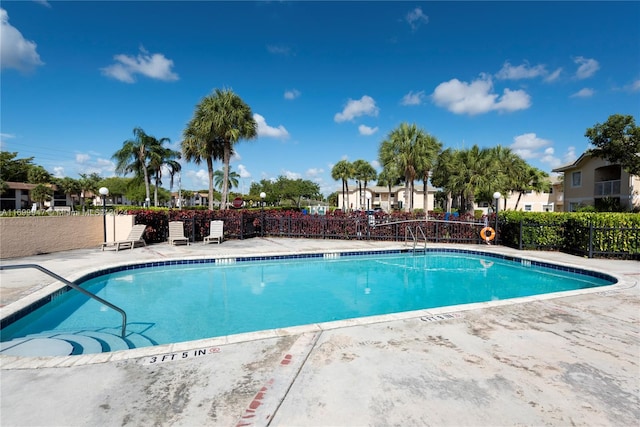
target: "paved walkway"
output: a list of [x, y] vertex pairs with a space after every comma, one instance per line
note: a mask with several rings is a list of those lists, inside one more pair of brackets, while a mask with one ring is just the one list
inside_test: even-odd
[[[72, 426], [117, 425], [235, 426], [240, 425], [305, 426], [586, 425], [623, 426], [640, 424], [640, 263], [631, 261], [591, 260], [558, 253], [522, 252], [500, 247], [454, 246], [458, 248], [483, 249], [607, 272], [619, 277], [619, 283], [605, 289], [575, 292], [559, 297], [531, 297], [512, 302], [502, 301], [438, 309], [417, 313], [294, 328], [107, 354], [50, 358], [0, 357], [0, 426], [40, 425]], [[2, 261], [2, 265], [16, 263], [37, 263], [71, 280], [97, 268], [159, 258], [198, 257], [226, 257], [239, 255], [398, 248], [403, 245], [375, 242], [290, 239], [253, 239], [213, 245], [170, 246], [162, 244], [117, 252], [82, 250]], [[54, 288], [47, 277], [34, 270], [29, 272], [5, 271], [0, 273], [2, 317]]]

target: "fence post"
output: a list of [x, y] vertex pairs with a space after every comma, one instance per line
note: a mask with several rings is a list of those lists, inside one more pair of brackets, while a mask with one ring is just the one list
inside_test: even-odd
[[523, 221], [521, 218], [520, 222], [519, 237], [519, 250], [522, 250], [523, 248]]
[[588, 258], [593, 258], [593, 225], [591, 221], [589, 223], [589, 234], [588, 253]]

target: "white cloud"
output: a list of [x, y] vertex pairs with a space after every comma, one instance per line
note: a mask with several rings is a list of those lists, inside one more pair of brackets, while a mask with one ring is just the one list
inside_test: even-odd
[[405, 95], [404, 96], [401, 101], [401, 105], [410, 106], [417, 105], [421, 105], [425, 96], [425, 95], [424, 91], [420, 91], [415, 93], [411, 91]]
[[154, 79], [165, 81], [174, 81], [179, 79], [178, 75], [171, 70], [174, 64], [172, 60], [166, 58], [163, 54], [157, 53], [153, 54], [149, 54], [144, 48], [140, 48], [140, 52], [136, 57], [128, 55], [120, 54], [114, 56], [116, 63], [101, 69], [102, 73], [107, 76], [126, 83], [131, 83], [135, 82], [135, 75], [139, 74]]
[[378, 160], [374, 160], [369, 163], [376, 169], [380, 169], [382, 167], [379, 161]]
[[511, 65], [509, 62], [505, 62], [502, 68], [496, 75], [497, 79], [515, 80], [524, 79], [528, 79], [542, 76], [546, 74], [545, 66], [540, 64], [532, 67], [527, 63], [516, 66]]
[[411, 26], [412, 31], [416, 31], [422, 23], [428, 23], [429, 20], [427, 15], [425, 15], [420, 7], [416, 7], [416, 8], [406, 14], [405, 18], [406, 22]]
[[50, 3], [46, 0], [32, 0], [35, 2], [44, 6], [48, 8], [50, 8], [52, 7]]
[[379, 111], [374, 99], [369, 96], [365, 95], [359, 100], [355, 100], [349, 99], [343, 111], [335, 114], [334, 119], [337, 123], [352, 120], [356, 117], [364, 115], [373, 116], [377, 116]]
[[540, 138], [539, 139], [535, 133], [527, 133], [514, 137], [514, 143], [510, 147], [513, 151], [521, 157], [526, 160], [540, 157], [540, 150], [548, 146], [553, 145], [551, 141]]
[[587, 98], [593, 96], [595, 92], [593, 89], [589, 88], [583, 88], [569, 97], [574, 98], [576, 97], [581, 98]]
[[563, 160], [564, 164], [570, 164], [574, 162], [578, 157], [575, 150], [576, 150], [574, 146], [568, 146], [567, 151], [563, 157]]
[[560, 67], [550, 74], [543, 80], [546, 82], [551, 82], [555, 81], [559, 78], [562, 71], [562, 68]]
[[9, 17], [7, 11], [0, 8], [0, 68], [11, 68], [16, 69], [22, 72], [28, 72], [34, 70], [35, 68], [44, 64], [36, 50], [37, 46], [35, 42], [31, 41], [25, 39], [19, 30], [9, 24]]
[[59, 166], [53, 168], [53, 176], [57, 178], [63, 178], [66, 176], [64, 171], [64, 167]]
[[238, 167], [238, 172], [240, 176], [240, 178], [249, 178], [251, 177], [251, 173], [246, 169], [245, 165], [241, 164], [239, 164]]
[[269, 137], [281, 139], [285, 139], [289, 138], [289, 134], [287, 130], [281, 125], [276, 128], [269, 126], [266, 122], [265, 118], [257, 113], [253, 115], [254, 120], [257, 122], [258, 128], [257, 132], [259, 137]]
[[90, 156], [87, 154], [82, 154], [78, 153], [80, 154], [76, 154], [75, 158], [76, 163], [81, 164], [87, 163], [90, 159]]
[[292, 100], [298, 98], [301, 94], [298, 90], [294, 89], [290, 90], [285, 91], [284, 96], [284, 98], [288, 100]]
[[313, 178], [317, 178], [321, 176], [324, 172], [324, 169], [320, 168], [311, 168], [307, 170], [305, 174], [308, 177]]
[[629, 92], [635, 92], [640, 91], [640, 79], [638, 79], [627, 85], [621, 89]]
[[371, 127], [364, 125], [359, 125], [358, 129], [360, 134], [368, 136], [373, 134], [377, 132], [378, 131], [378, 127], [371, 128]]
[[6, 143], [7, 145], [6, 139], [10, 139], [15, 138], [15, 135], [13, 134], [4, 133], [0, 133], [0, 150], [4, 151], [8, 151], [6, 148]]
[[204, 169], [199, 169], [198, 171], [188, 170], [185, 175], [189, 179], [194, 183], [195, 190], [209, 188], [209, 184], [208, 171]]
[[510, 147], [516, 154], [526, 160], [537, 160], [542, 163], [546, 164], [552, 169], [575, 160], [575, 148], [570, 146], [567, 153], [564, 157], [564, 161], [569, 157], [569, 161], [564, 163], [556, 156], [552, 141], [537, 137], [536, 133], [527, 133], [514, 137], [514, 143]]
[[435, 89], [432, 95], [432, 98], [436, 105], [443, 107], [456, 114], [466, 114], [473, 115], [486, 113], [492, 111], [508, 112], [526, 109], [531, 105], [530, 97], [524, 90], [515, 90], [505, 89], [502, 96], [493, 93], [493, 84], [490, 77], [481, 74], [480, 78], [475, 80], [470, 83], [460, 81], [455, 79], [439, 84]]
[[282, 175], [289, 179], [294, 180], [300, 179], [302, 178], [301, 174], [294, 172], [286, 170], [282, 170]]
[[268, 45], [267, 48], [268, 52], [272, 53], [273, 54], [287, 56], [291, 54], [291, 48], [287, 46], [283, 45]]
[[580, 56], [574, 59], [575, 64], [580, 64], [576, 72], [576, 77], [579, 79], [585, 79], [595, 74], [600, 67], [598, 61], [594, 59], [586, 58]]

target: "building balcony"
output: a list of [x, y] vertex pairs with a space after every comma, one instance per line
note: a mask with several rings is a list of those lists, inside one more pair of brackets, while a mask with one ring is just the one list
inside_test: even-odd
[[619, 196], [621, 191], [621, 180], [610, 180], [608, 181], [604, 181], [596, 182], [594, 186], [594, 197], [602, 197]]

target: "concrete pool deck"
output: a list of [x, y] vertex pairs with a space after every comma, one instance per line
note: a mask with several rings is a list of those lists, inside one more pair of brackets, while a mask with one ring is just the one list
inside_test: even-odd
[[[639, 425], [640, 413], [640, 262], [586, 259], [561, 253], [522, 251], [497, 246], [429, 245], [435, 247], [483, 250], [599, 271], [616, 276], [620, 283], [600, 289], [461, 306], [235, 336], [107, 354], [43, 358], [0, 357], [0, 426], [44, 425], [129, 425], [226, 426], [249, 425], [293, 426], [554, 425]], [[228, 240], [221, 245], [170, 246], [162, 244], [122, 251], [78, 250], [2, 261], [2, 265], [36, 263], [72, 281], [90, 271], [116, 265], [160, 259], [237, 256], [404, 248], [403, 244], [383, 242], [289, 239]], [[52, 290], [52, 279], [35, 270], [0, 271], [0, 299], [3, 315]]]

